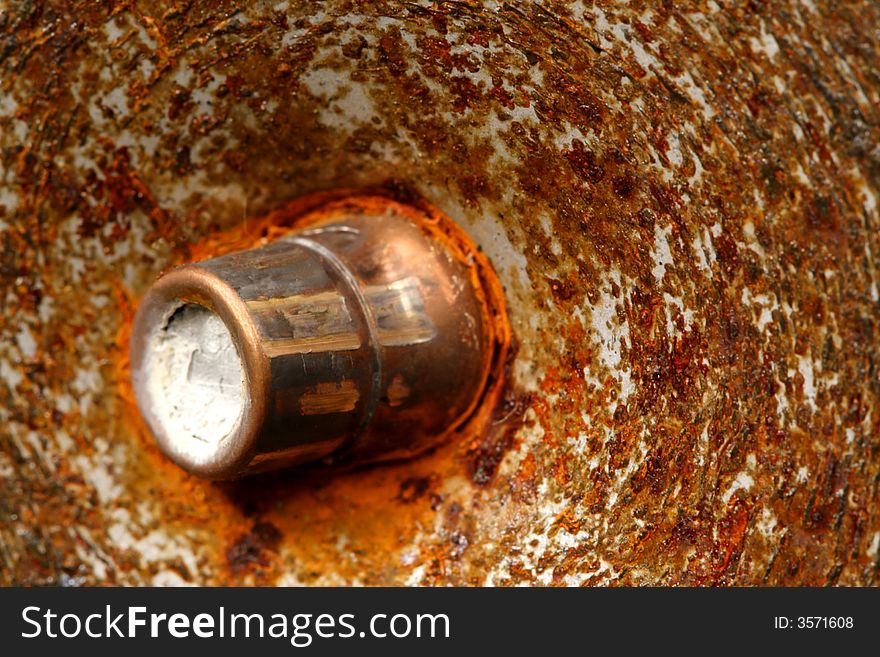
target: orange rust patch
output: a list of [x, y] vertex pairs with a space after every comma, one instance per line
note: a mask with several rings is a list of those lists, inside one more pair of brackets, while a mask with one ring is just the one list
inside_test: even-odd
[[[312, 466], [226, 483], [210, 483], [187, 474], [160, 455], [138, 410], [131, 387], [128, 350], [134, 305], [130, 294], [120, 287], [119, 295], [124, 318], [117, 337], [116, 375], [119, 395], [131, 433], [144, 445], [145, 460], [132, 465], [133, 486], [144, 494], [165, 501], [171, 527], [183, 530], [199, 517], [224, 518], [218, 540], [225, 544], [227, 582], [238, 581], [243, 573], [265, 582], [282, 575], [280, 553], [292, 553], [300, 566], [300, 577], [320, 574], [330, 562], [338, 575], [347, 572], [337, 561], [341, 540], [360, 554], [361, 564], [347, 574], [353, 579], [363, 577], [364, 551], [374, 554], [376, 568], [388, 568], [388, 557], [410, 543], [416, 528], [433, 526], [442, 481], [463, 476], [475, 466], [474, 483], [483, 484], [489, 480], [511, 442], [512, 428], [525, 409], [514, 392], [504, 393], [512, 339], [501, 287], [485, 255], [451, 219], [421, 200], [411, 205], [400, 204], [386, 190], [341, 190], [311, 195], [291, 202], [259, 219], [248, 220], [226, 231], [211, 233], [188, 249], [188, 257], [175, 262], [198, 261], [257, 246], [333, 218], [341, 210], [366, 213], [381, 211], [392, 203], [395, 211], [406, 215], [444, 245], [460, 261], [468, 264], [476, 289], [483, 291], [491, 322], [489, 329], [494, 349], [490, 376], [485, 392], [463, 425], [457, 428], [447, 442], [418, 459], [356, 469], [344, 466]], [[260, 536], [272, 534], [271, 550]], [[442, 577], [443, 567], [436, 567], [437, 578]], [[443, 563], [435, 554], [434, 563]]]

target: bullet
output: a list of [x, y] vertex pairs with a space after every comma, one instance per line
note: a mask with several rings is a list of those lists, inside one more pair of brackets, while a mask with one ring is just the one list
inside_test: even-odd
[[224, 479], [324, 459], [354, 462], [376, 461], [413, 455], [437, 443], [467, 419], [477, 404], [488, 380], [493, 332], [485, 294], [468, 261], [391, 202], [385, 210], [340, 206], [317, 224], [255, 248], [181, 266], [160, 277], [143, 297], [134, 320], [131, 342], [132, 379], [139, 409], [163, 453], [187, 471], [209, 478]]

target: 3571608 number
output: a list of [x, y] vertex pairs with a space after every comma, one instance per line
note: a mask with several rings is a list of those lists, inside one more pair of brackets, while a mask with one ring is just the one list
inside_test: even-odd
[[791, 618], [783, 616], [778, 616], [774, 618], [774, 629], [787, 629], [791, 628], [802, 629], [850, 629], [854, 627], [854, 621], [853, 617], [818, 616], [803, 616], [795, 618]]

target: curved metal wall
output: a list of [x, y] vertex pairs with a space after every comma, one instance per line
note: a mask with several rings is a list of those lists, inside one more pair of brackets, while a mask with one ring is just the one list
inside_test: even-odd
[[[0, 12], [0, 441], [0, 566], [4, 583], [586, 584], [876, 584], [880, 560], [880, 409], [877, 269], [880, 178], [880, 9], [872, 2], [658, 3], [186, 2], [57, 2], [8, 3]], [[161, 270], [190, 256], [191, 245], [307, 193], [342, 187], [381, 187], [402, 199], [423, 197], [457, 220], [484, 249], [504, 284], [517, 348], [507, 400], [490, 425], [417, 460], [344, 473], [314, 468], [218, 486], [186, 475], [165, 461], [139, 429], [124, 398], [124, 333], [137, 297]]]

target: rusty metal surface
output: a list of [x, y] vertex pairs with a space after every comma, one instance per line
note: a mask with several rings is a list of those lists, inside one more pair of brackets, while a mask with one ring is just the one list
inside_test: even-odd
[[[4, 306], [0, 326], [0, 565], [3, 583], [610, 584], [876, 584], [880, 565], [880, 406], [877, 269], [880, 177], [880, 8], [873, 2], [500, 3], [210, 2], [6, 2], [0, 12], [0, 274]], [[423, 196], [459, 222], [490, 257], [505, 286], [517, 351], [509, 366], [511, 385], [489, 424], [413, 461], [343, 472], [312, 469], [219, 486], [187, 476], [162, 459], [131, 415], [124, 393], [124, 334], [135, 300], [159, 271], [190, 256], [191, 246], [311, 191], [362, 186], [384, 187], [405, 200]]]

